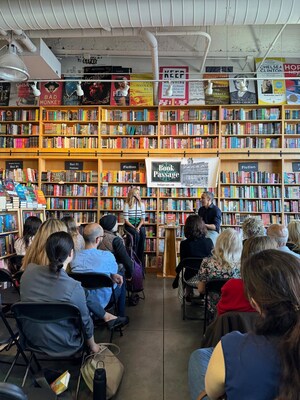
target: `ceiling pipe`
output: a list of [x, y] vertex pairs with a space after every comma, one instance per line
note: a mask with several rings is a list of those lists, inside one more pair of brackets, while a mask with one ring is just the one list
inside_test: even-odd
[[4, 39], [10, 44], [14, 45], [20, 53], [23, 52], [23, 48], [20, 45], [20, 44], [13, 39], [12, 40], [12, 35], [6, 31], [2, 29], [0, 29], [0, 34], [3, 38]]
[[21, 30], [13, 30], [14, 36], [17, 41], [21, 42], [24, 47], [29, 51], [31, 52], [35, 52], [37, 49], [36, 47], [26, 34], [26, 33]]

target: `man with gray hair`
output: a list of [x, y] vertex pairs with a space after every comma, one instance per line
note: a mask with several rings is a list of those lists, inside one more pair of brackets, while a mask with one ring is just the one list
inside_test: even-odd
[[288, 234], [289, 236], [288, 230], [284, 225], [278, 224], [271, 224], [267, 229], [267, 235], [275, 240], [278, 246], [278, 250], [280, 250], [291, 254], [297, 257], [298, 258], [300, 258], [300, 255], [291, 251], [286, 245], [286, 244], [288, 240]]

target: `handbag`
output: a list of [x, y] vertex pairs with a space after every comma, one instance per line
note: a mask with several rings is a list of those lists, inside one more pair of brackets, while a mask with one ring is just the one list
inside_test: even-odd
[[[99, 343], [100, 349], [99, 353], [94, 353], [86, 357], [85, 361], [81, 369], [81, 373], [84, 380], [89, 389], [93, 392], [93, 385], [95, 370], [99, 368], [104, 368], [106, 372], [106, 398], [109, 399], [115, 395], [121, 382], [124, 371], [124, 367], [120, 360], [116, 357], [120, 352], [120, 348], [116, 345], [112, 343]], [[116, 353], [114, 353], [107, 347], [113, 347], [117, 349]]]

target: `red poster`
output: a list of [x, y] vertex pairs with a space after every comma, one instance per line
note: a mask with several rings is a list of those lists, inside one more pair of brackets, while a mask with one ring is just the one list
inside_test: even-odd
[[44, 82], [40, 83], [41, 96], [40, 97], [40, 106], [52, 106], [61, 105], [62, 103], [63, 82], [49, 81], [48, 82]]
[[130, 75], [123, 75], [117, 74], [119, 75], [112, 75], [112, 79], [110, 101], [110, 105], [116, 106], [127, 106], [129, 105], [130, 93], [130, 87], [129, 85]]

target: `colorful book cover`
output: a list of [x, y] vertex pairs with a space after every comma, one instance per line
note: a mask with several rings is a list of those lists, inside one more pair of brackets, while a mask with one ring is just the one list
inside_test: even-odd
[[262, 58], [256, 58], [256, 64], [257, 78], [258, 78], [257, 82], [258, 104], [264, 105], [271, 104], [277, 104], [277, 105], [286, 103], [286, 95], [285, 82], [282, 78], [284, 77], [284, 66], [285, 58], [266, 58], [261, 66]]
[[39, 205], [46, 206], [47, 202], [44, 194], [42, 190], [40, 189], [35, 189], [34, 192], [36, 196], [37, 201]]
[[9, 104], [10, 92], [11, 88], [11, 84], [7, 82], [0, 82], [0, 106], [8, 106]]
[[[154, 75], [150, 74], [131, 74], [130, 91], [130, 106], [153, 106], [153, 84], [152, 80]], [[134, 82], [135, 80], [141, 82]]]
[[29, 106], [33, 105], [34, 106], [38, 106], [39, 104], [39, 97], [34, 96], [32, 88], [30, 83], [28, 82], [24, 82], [20, 83], [12, 83], [11, 86], [10, 97], [9, 102], [9, 106]]
[[62, 100], [62, 104], [67, 106], [72, 105], [80, 105], [82, 101], [80, 97], [78, 97], [76, 92], [77, 84], [80, 80], [80, 78], [72, 77], [64, 77], [65, 80], [63, 84]]
[[115, 106], [127, 106], [129, 105], [130, 93], [130, 87], [129, 83], [130, 79], [130, 75], [119, 75], [121, 74], [116, 75], [112, 74], [111, 78], [113, 82], [111, 84], [110, 105]]
[[159, 105], [187, 105], [189, 101], [188, 83], [189, 73], [189, 66], [165, 66], [159, 68], [159, 78], [161, 82], [159, 82]]
[[294, 64], [284, 63], [284, 73], [285, 77], [290, 78], [290, 79], [285, 80], [286, 89], [286, 93], [287, 103], [290, 104], [300, 104], [300, 64]]
[[62, 104], [63, 82], [49, 81], [47, 82], [41, 82], [40, 85], [39, 89], [41, 90], [40, 102], [40, 106], [53, 106], [60, 105]]
[[[229, 87], [228, 74], [220, 73], [215, 74], [209, 73], [211, 74], [204, 74], [202, 78], [207, 79], [204, 83], [205, 97], [205, 104], [212, 105], [229, 104]], [[208, 94], [206, 93], [208, 86], [210, 80], [213, 86], [213, 94]]]
[[90, 80], [90, 82], [83, 82], [82, 87], [84, 94], [82, 101], [83, 105], [110, 105], [111, 79], [112, 67], [108, 66], [95, 66], [93, 67], [84, 67], [84, 80]]
[[[257, 99], [254, 80], [250, 80], [248, 75], [244, 74], [240, 74], [233, 76], [233, 79], [229, 81], [230, 99], [230, 104], [257, 104]], [[243, 90], [243, 82], [246, 90]]]

